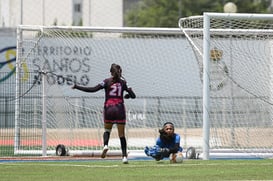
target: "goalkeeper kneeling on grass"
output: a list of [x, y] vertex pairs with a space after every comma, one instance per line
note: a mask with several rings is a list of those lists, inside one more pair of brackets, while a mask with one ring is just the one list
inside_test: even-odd
[[174, 132], [174, 124], [170, 122], [166, 122], [165, 124], [164, 122], [163, 128], [159, 130], [160, 135], [159, 136], [156, 141], [156, 145], [152, 147], [150, 147], [146, 146], [144, 150], [145, 154], [152, 157], [157, 161], [161, 160], [165, 158], [169, 158], [171, 163], [181, 163], [183, 160], [183, 155], [182, 153], [183, 149], [180, 145], [180, 135]]

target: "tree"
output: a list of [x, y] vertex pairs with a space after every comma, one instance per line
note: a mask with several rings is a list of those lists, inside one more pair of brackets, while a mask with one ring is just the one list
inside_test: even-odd
[[238, 12], [243, 13], [270, 13], [270, 8], [271, 0], [246, 0], [242, 1], [238, 0], [233, 2], [238, 6]]
[[178, 6], [177, 1], [171, 0], [143, 0], [138, 2], [138, 3], [133, 9], [128, 12], [125, 17], [125, 21], [128, 26], [143, 27], [170, 27], [174, 26], [174, 22], [178, 22]]
[[[186, 17], [196, 15], [201, 15], [205, 12], [223, 12], [223, 6], [229, 0], [140, 0], [133, 8], [126, 12], [125, 17], [125, 26], [134, 27], [177, 27], [177, 22], [180, 17]], [[232, 0], [237, 6], [238, 12], [243, 13], [269, 13], [269, 7], [272, 0]]]

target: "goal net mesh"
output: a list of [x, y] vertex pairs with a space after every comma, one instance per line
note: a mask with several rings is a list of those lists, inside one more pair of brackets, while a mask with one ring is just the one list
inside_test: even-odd
[[[42, 27], [20, 26], [18, 32], [17, 67], [16, 96], [15, 154], [42, 154], [42, 145], [46, 146], [47, 154], [55, 154], [56, 145], [62, 144], [69, 149], [70, 154], [90, 153], [99, 154], [103, 146], [102, 137], [104, 131], [103, 124], [103, 115], [104, 91], [88, 93], [70, 89], [75, 82], [84, 86], [95, 86], [110, 75], [110, 67], [112, 63], [120, 64], [123, 70], [123, 75], [136, 94], [136, 99], [125, 100], [127, 117], [126, 134], [128, 149], [131, 153], [135, 150], [144, 155], [144, 146], [153, 146], [158, 135], [158, 131], [166, 121], [174, 122], [176, 132], [181, 135], [181, 145], [185, 148], [192, 146], [199, 148], [202, 143], [202, 85], [199, 79], [198, 68], [189, 44], [183, 36], [179, 28], [169, 29], [122, 28], [118, 29], [105, 28], [101, 29], [82, 27]], [[114, 125], [110, 138], [109, 145], [110, 149], [109, 153], [121, 153], [119, 140], [116, 127]]]
[[180, 19], [179, 26], [190, 44], [195, 55], [199, 70], [200, 81], [203, 82], [203, 61], [204, 41], [209, 41], [209, 68], [207, 73], [209, 78], [209, 91], [210, 105], [209, 109], [210, 131], [210, 149], [226, 149], [238, 153], [246, 153], [250, 155], [265, 157], [273, 153], [272, 141], [273, 131], [272, 111], [273, 105], [272, 93], [273, 75], [272, 73], [273, 69], [272, 59], [273, 51], [273, 17], [269, 18], [254, 18], [252, 15], [239, 17], [239, 13], [232, 17], [228, 14], [225, 16], [210, 16], [209, 35], [209, 40], [204, 40], [204, 16], [189, 17]]

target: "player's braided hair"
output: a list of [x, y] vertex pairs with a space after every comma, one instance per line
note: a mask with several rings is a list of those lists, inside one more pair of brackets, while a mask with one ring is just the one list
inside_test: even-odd
[[165, 122], [163, 126], [160, 130], [159, 128], [160, 138], [164, 143], [169, 143], [170, 142], [174, 139], [174, 135], [169, 135], [164, 131], [164, 127], [169, 124], [172, 125], [173, 129], [174, 128], [174, 124], [171, 122], [166, 122], [166, 124]]
[[111, 74], [113, 77], [113, 82], [118, 82], [121, 77], [122, 77], [122, 70], [120, 66], [120, 65], [113, 63], [111, 66], [110, 70]]

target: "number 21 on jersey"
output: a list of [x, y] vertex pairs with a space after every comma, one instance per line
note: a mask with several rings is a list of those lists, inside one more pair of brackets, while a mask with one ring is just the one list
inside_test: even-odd
[[115, 83], [111, 85], [110, 89], [111, 89], [109, 93], [110, 96], [121, 96], [122, 92], [122, 87], [120, 83]]

